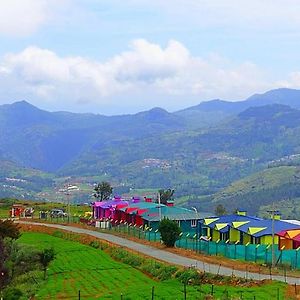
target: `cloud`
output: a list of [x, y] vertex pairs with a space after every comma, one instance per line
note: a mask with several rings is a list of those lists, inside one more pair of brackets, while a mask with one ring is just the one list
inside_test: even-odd
[[[268, 86], [264, 73], [255, 65], [249, 62], [238, 64], [229, 61], [215, 54], [205, 58], [193, 56], [185, 46], [178, 41], [170, 40], [165, 47], [155, 44], [143, 39], [138, 39], [131, 42], [129, 49], [103, 62], [91, 60], [80, 56], [62, 57], [52, 51], [31, 46], [18, 53], [11, 53], [4, 56], [0, 62], [0, 80], [7, 85], [6, 91], [12, 85], [17, 95], [23, 94], [33, 99], [38, 99], [56, 105], [64, 102], [66, 106], [89, 104], [110, 106], [112, 110], [119, 105], [121, 99], [125, 99], [121, 105], [132, 107], [141, 107], [162, 106], [172, 109], [183, 106], [183, 99], [196, 97], [200, 100], [218, 97], [223, 97], [232, 99], [245, 97], [252, 93], [265, 90]], [[170, 98], [175, 99], [170, 104]], [[12, 91], [6, 93], [12, 95]], [[149, 103], [148, 98], [152, 98]]]
[[54, 0], [2, 0], [0, 3], [0, 35], [21, 37], [30, 35], [35, 32], [43, 25], [50, 21], [54, 15], [56, 10], [62, 8], [65, 4], [66, 0], [60, 0], [62, 1]]

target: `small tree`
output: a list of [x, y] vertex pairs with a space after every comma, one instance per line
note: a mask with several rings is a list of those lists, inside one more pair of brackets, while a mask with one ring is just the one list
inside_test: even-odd
[[49, 249], [44, 249], [43, 252], [39, 253], [39, 259], [40, 263], [42, 266], [44, 273], [44, 281], [46, 278], [47, 267], [51, 264], [49, 263], [55, 259], [55, 252], [53, 248], [47, 248]]
[[8, 255], [6, 247], [4, 241], [5, 238], [16, 239], [18, 239], [20, 235], [19, 229], [18, 227], [13, 221], [7, 220], [4, 221], [0, 220], [0, 289], [1, 289], [8, 283], [9, 279], [9, 271], [6, 265], [6, 261], [8, 257]]
[[94, 191], [94, 197], [101, 201], [103, 201], [108, 200], [111, 195], [113, 191], [113, 189], [109, 182], [103, 181], [102, 181], [95, 186]]
[[218, 204], [215, 209], [215, 213], [217, 216], [221, 216], [226, 214], [227, 213], [226, 209], [222, 204]]
[[176, 241], [179, 240], [180, 236], [181, 230], [177, 222], [169, 219], [167, 218], [162, 219], [159, 224], [158, 231], [160, 232], [161, 238], [164, 244], [168, 247], [174, 247]]
[[165, 190], [163, 189], [162, 189], [158, 191], [160, 196], [160, 203], [163, 204], [167, 204], [168, 199], [169, 200], [172, 200], [173, 198], [173, 194], [174, 196], [175, 191], [174, 189], [170, 189], [170, 188]]

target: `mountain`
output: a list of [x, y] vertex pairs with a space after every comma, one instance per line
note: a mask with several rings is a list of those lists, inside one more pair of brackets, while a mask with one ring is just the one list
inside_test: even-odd
[[300, 109], [300, 90], [283, 88], [272, 90], [262, 94], [256, 94], [242, 101], [228, 101], [217, 99], [200, 103], [200, 104], [175, 112], [176, 115], [186, 120], [190, 127], [194, 128], [199, 126], [199, 119], [203, 120], [201, 126], [204, 125], [208, 126], [217, 124], [251, 107], [256, 107], [274, 104], [280, 104], [289, 106], [293, 108]]
[[[275, 173], [280, 171], [280, 167], [298, 167], [298, 161], [293, 158], [300, 154], [300, 110], [296, 109], [299, 91], [281, 89], [254, 96], [240, 103], [217, 100], [207, 102], [180, 112], [170, 113], [161, 108], [157, 108], [131, 115], [111, 116], [62, 112], [48, 112], [35, 107], [25, 101], [0, 106], [0, 165], [4, 174], [0, 182], [0, 195], [7, 195], [7, 187], [6, 177], [18, 179], [19, 195], [27, 194], [32, 198], [43, 199], [58, 198], [58, 191], [66, 181], [78, 184], [81, 191], [77, 196], [78, 201], [89, 196], [93, 183], [105, 179], [113, 183], [116, 193], [129, 192], [133, 190], [166, 188], [175, 187], [178, 200], [211, 212], [214, 205], [224, 200], [228, 205], [242, 203], [240, 199], [231, 196], [219, 201], [218, 195], [233, 183], [272, 167]], [[257, 212], [263, 205], [270, 205], [270, 198], [250, 205]], [[288, 184], [281, 189], [283, 195], [287, 190]], [[251, 197], [255, 191], [250, 190], [246, 197]], [[292, 103], [293, 107], [281, 103]], [[10, 170], [20, 170], [19, 174]], [[32, 170], [37, 173], [31, 176]], [[299, 197], [295, 194], [292, 199]]]
[[20, 101], [11, 105], [4, 105], [0, 106], [0, 158], [6, 160], [11, 160], [26, 166], [53, 172], [57, 170], [80, 154], [84, 150], [94, 146], [98, 147], [104, 144], [108, 141], [136, 138], [140, 138], [146, 136], [184, 129], [184, 123], [174, 116], [163, 109], [154, 109], [134, 115], [128, 115], [108, 117], [99, 115], [85, 114], [77, 114], [62, 112], [51, 113], [39, 109], [24, 101]]

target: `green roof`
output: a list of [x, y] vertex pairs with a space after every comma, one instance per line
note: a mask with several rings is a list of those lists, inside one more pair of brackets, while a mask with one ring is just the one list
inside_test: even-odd
[[187, 208], [175, 207], [169, 207], [165, 206], [160, 208], [161, 212], [159, 212], [159, 208], [156, 208], [150, 209], [146, 212], [142, 214], [142, 218], [148, 221], [160, 221], [160, 215], [161, 217], [162, 218], [167, 218], [171, 220], [175, 220], [179, 221], [190, 220], [201, 219], [207, 216], [202, 213], [197, 213], [193, 210], [185, 209]]

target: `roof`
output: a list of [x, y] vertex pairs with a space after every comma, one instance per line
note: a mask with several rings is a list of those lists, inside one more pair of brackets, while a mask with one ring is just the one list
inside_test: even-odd
[[160, 208], [150, 209], [146, 212], [142, 214], [142, 218], [148, 221], [160, 221], [161, 218], [167, 218], [173, 220], [181, 221], [190, 220], [198, 220], [207, 216], [206, 214], [203, 214], [195, 211], [180, 207], [172, 207], [164, 206]]
[[230, 228], [231, 227], [236, 228], [236, 229], [254, 220], [260, 220], [262, 219], [256, 217], [234, 214], [232, 215], [216, 216], [208, 218], [206, 218], [200, 221], [203, 224], [208, 227], [212, 229], [215, 229], [223, 233], [228, 232]]
[[300, 236], [300, 227], [299, 229], [283, 230], [275, 234], [277, 235], [284, 238], [289, 239], [295, 240], [299, 240]]
[[[228, 232], [230, 228], [234, 228], [240, 231], [250, 235], [254, 237], [259, 237], [272, 234], [272, 219], [264, 219], [256, 217], [250, 216], [246, 216], [234, 214], [235, 215], [228, 215], [206, 218], [202, 221], [199, 221], [209, 228], [215, 229], [222, 233]], [[300, 229], [300, 221], [298, 225], [293, 223], [281, 220], [274, 220], [274, 234], [278, 233], [284, 230]]]
[[[273, 225], [271, 224], [273, 223], [271, 219], [263, 219], [259, 220], [253, 220], [246, 224], [239, 227], [238, 230], [253, 236], [256, 237], [260, 237], [266, 235], [272, 235], [273, 230], [272, 229]], [[299, 229], [300, 229], [300, 225], [296, 225], [280, 220], [274, 220], [274, 234], [278, 233], [284, 230]]]
[[124, 204], [128, 205], [128, 201], [126, 201], [119, 199], [111, 199], [113, 200], [103, 201], [97, 201], [92, 204], [92, 206], [97, 207], [107, 208], [111, 207], [115, 205]]
[[282, 220], [282, 221], [290, 223], [295, 225], [299, 225], [300, 227], [300, 221], [298, 220]]
[[132, 213], [136, 211], [141, 209], [145, 209], [158, 208], [160, 204], [161, 208], [162, 207], [165, 205], [151, 202], [146, 202], [142, 201], [144, 202], [129, 203], [128, 206], [118, 209], [120, 210], [128, 213]]

